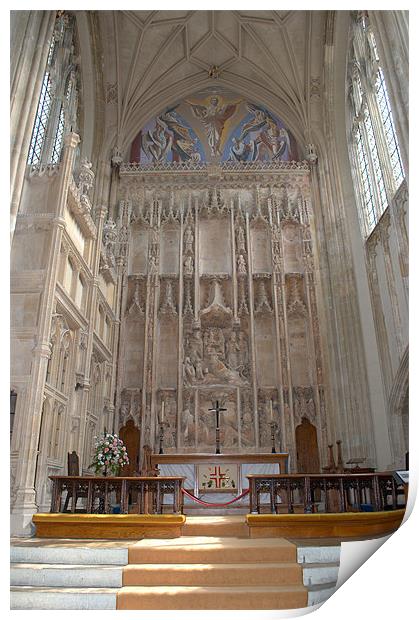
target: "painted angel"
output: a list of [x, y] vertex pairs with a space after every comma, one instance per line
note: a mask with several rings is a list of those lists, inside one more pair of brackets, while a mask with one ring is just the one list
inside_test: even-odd
[[162, 116], [162, 118], [173, 135], [173, 149], [179, 156], [182, 161], [189, 160], [199, 161], [200, 157], [199, 153], [196, 149], [196, 140], [191, 137], [189, 128], [184, 125], [175, 113], [175, 108], [166, 111]]
[[212, 156], [221, 155], [220, 148], [222, 135], [226, 121], [234, 114], [238, 106], [238, 102], [224, 105], [220, 104], [220, 98], [216, 96], [212, 96], [208, 106], [190, 103], [192, 111], [195, 117], [201, 121], [205, 128]]
[[247, 103], [246, 106], [249, 112], [253, 115], [252, 119], [243, 125], [239, 141], [243, 141], [243, 140], [249, 133], [254, 132], [261, 130], [267, 126], [269, 114], [266, 110], [250, 103]]
[[156, 125], [153, 131], [149, 130], [146, 135], [143, 141], [143, 150], [148, 157], [155, 161], [160, 161], [164, 160], [171, 147], [173, 138], [167, 130], [167, 126], [160, 116], [156, 120]]

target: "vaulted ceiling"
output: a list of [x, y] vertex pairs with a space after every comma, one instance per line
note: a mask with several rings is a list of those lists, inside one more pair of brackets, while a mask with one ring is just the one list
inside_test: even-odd
[[282, 117], [302, 143], [309, 141], [312, 121], [313, 102], [320, 100], [327, 11], [98, 11], [100, 59], [103, 76], [106, 133], [109, 138], [108, 149], [115, 143], [125, 152], [140, 127], [154, 114], [183, 97], [203, 89], [218, 90], [227, 89], [247, 96], [256, 102], [263, 104]]

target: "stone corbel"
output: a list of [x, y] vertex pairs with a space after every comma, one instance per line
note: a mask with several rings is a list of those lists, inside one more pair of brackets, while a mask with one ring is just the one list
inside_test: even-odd
[[310, 143], [306, 145], [306, 154], [305, 158], [309, 163], [312, 166], [316, 164], [318, 160], [318, 156], [316, 148], [314, 144]]

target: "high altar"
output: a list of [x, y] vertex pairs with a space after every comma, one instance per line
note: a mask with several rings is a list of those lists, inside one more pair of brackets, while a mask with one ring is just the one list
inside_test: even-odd
[[[186, 490], [208, 504], [225, 503], [240, 495], [249, 488], [248, 474], [271, 474], [288, 473], [288, 453], [272, 453], [270, 454], [211, 454], [155, 454], [151, 455], [151, 462], [153, 466], [157, 466], [161, 476], [181, 476], [185, 478], [183, 485]], [[236, 507], [248, 506], [248, 499], [244, 498], [234, 503]], [[190, 497], [186, 496], [183, 501], [186, 509], [195, 503]]]

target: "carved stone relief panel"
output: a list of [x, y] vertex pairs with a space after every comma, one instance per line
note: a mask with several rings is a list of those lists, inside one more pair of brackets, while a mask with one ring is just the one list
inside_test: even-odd
[[129, 254], [130, 257], [129, 272], [131, 274], [147, 273], [148, 241], [149, 234], [148, 230], [134, 225], [131, 229], [130, 249]]
[[159, 321], [157, 341], [157, 384], [159, 388], [177, 388], [178, 359], [178, 325], [177, 321], [170, 318], [170, 314]]
[[[175, 451], [177, 440], [177, 414], [176, 389], [163, 389], [158, 391], [157, 400], [157, 415], [159, 423], [156, 427], [156, 431], [155, 446], [159, 445], [160, 437], [160, 424], [163, 424], [163, 444], [166, 451], [171, 452]], [[162, 404], [164, 401], [164, 413], [162, 416]]]
[[257, 365], [257, 380], [259, 386], [272, 386], [276, 384], [277, 380], [277, 373], [275, 356], [275, 338], [274, 327], [272, 318], [268, 318], [258, 315], [255, 319], [255, 337]]
[[271, 258], [269, 232], [267, 227], [262, 225], [252, 227], [250, 232], [252, 252], [252, 267], [253, 273], [266, 272], [271, 272]]
[[301, 233], [300, 226], [288, 221], [282, 225], [283, 254], [284, 266], [285, 273], [302, 272], [303, 268], [302, 261], [302, 252]]
[[125, 325], [123, 346], [124, 350], [123, 366], [124, 370], [125, 386], [133, 388], [142, 388], [143, 376], [144, 352], [145, 341], [144, 326], [144, 320], [129, 316], [126, 320]]
[[255, 443], [255, 436], [254, 415], [252, 399], [252, 394], [250, 389], [242, 389], [240, 392], [240, 408], [241, 414], [240, 418], [241, 442], [242, 449], [253, 447]]
[[231, 251], [230, 228], [228, 219], [224, 218], [214, 218], [212, 219], [203, 219], [200, 223], [200, 264], [199, 268], [200, 274], [213, 274], [226, 273], [231, 274], [232, 267], [231, 262]]
[[182, 447], [191, 448], [195, 447], [196, 443], [196, 435], [198, 426], [195, 415], [195, 390], [183, 390], [182, 396], [183, 404], [183, 408], [181, 416], [181, 426], [180, 431], [181, 435], [180, 440], [180, 444]]
[[169, 274], [173, 273], [177, 275], [179, 272], [179, 254], [180, 232], [178, 227], [174, 228], [168, 226], [164, 226], [161, 232], [160, 247], [160, 274]]

